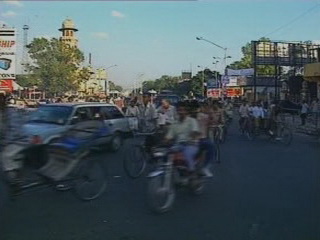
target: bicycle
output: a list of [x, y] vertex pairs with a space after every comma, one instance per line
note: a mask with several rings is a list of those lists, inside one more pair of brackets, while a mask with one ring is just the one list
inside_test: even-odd
[[209, 139], [214, 143], [215, 147], [215, 158], [217, 163], [220, 163], [221, 161], [220, 145], [222, 132], [222, 127], [224, 126], [218, 125], [220, 126], [215, 126], [209, 127], [209, 131], [208, 136], [209, 134]]
[[240, 125], [240, 129], [243, 135], [245, 135], [249, 141], [251, 141], [253, 140], [255, 136], [254, 129], [254, 125], [253, 121], [251, 117], [245, 117], [247, 118], [243, 118], [243, 122]]
[[[127, 148], [127, 153], [124, 158], [123, 165], [125, 171], [127, 175], [131, 178], [135, 179], [141, 176], [146, 168], [149, 157], [149, 153], [145, 144], [147, 136], [151, 136], [155, 133], [154, 132], [148, 133], [144, 133], [134, 132], [133, 135], [134, 135], [133, 140], [134, 142], [130, 144], [130, 148], [128, 150]], [[139, 140], [139, 137], [143, 137], [141, 138]]]

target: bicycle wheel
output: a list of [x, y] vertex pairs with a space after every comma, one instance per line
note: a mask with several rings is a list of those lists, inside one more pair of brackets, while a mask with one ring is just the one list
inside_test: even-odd
[[105, 191], [106, 187], [106, 176], [100, 163], [96, 161], [85, 159], [81, 164], [76, 174], [76, 179], [74, 185], [74, 193], [80, 200], [88, 201], [96, 199]]
[[289, 127], [282, 126], [279, 132], [279, 136], [278, 136], [282, 144], [283, 143], [285, 145], [290, 145], [292, 141], [293, 136], [292, 133], [291, 129], [287, 128]]
[[125, 155], [123, 163], [124, 165], [124, 169], [126, 173], [129, 177], [134, 179], [140, 177], [143, 173], [146, 167], [147, 159], [147, 154], [143, 145], [132, 145], [130, 149], [128, 150], [126, 155]]

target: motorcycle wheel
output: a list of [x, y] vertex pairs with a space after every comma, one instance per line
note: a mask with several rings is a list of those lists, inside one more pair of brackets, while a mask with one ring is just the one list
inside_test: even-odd
[[74, 185], [74, 194], [80, 199], [84, 201], [88, 201], [96, 199], [101, 196], [104, 192], [106, 188], [106, 176], [100, 163], [93, 161], [89, 159], [86, 159], [80, 163], [81, 165], [76, 175], [76, 179]]
[[162, 174], [157, 176], [156, 176], [149, 179], [148, 186], [148, 204], [151, 210], [156, 213], [163, 213], [167, 212], [172, 208], [175, 198], [175, 191], [172, 183], [170, 186], [164, 186], [165, 177], [166, 176]]

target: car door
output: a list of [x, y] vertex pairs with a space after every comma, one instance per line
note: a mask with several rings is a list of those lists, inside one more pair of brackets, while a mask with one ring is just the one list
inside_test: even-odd
[[115, 106], [105, 106], [102, 111], [104, 112], [106, 117], [105, 120], [106, 125], [109, 126], [112, 132], [112, 133], [117, 132], [128, 132], [129, 127], [127, 119], [125, 117], [121, 111]]
[[90, 106], [89, 109], [90, 109], [90, 113], [92, 117], [92, 120], [103, 121], [105, 126], [100, 131], [98, 136], [100, 136], [94, 141], [96, 141], [95, 145], [102, 145], [108, 142], [111, 137], [111, 134], [108, 126], [106, 126], [105, 119], [105, 115], [104, 117], [102, 106]]

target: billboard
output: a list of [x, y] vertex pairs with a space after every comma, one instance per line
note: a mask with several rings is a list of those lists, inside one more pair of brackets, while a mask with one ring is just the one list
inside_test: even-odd
[[268, 65], [291, 66], [302, 66], [306, 64], [318, 61], [319, 57], [319, 53], [320, 45], [318, 44], [298, 42], [274, 42], [252, 41], [254, 51], [253, 52], [254, 62], [258, 65]]
[[230, 76], [250, 76], [254, 75], [254, 70], [253, 68], [245, 69], [238, 69], [240, 70], [229, 69], [228, 67], [227, 71], [227, 75]]
[[9, 79], [14, 80], [16, 75], [16, 44], [16, 34], [15, 29], [9, 28], [11, 29], [0, 28], [0, 79], [2, 80]]
[[221, 90], [219, 89], [208, 89], [207, 92], [207, 97], [210, 98], [219, 98], [221, 94]]

